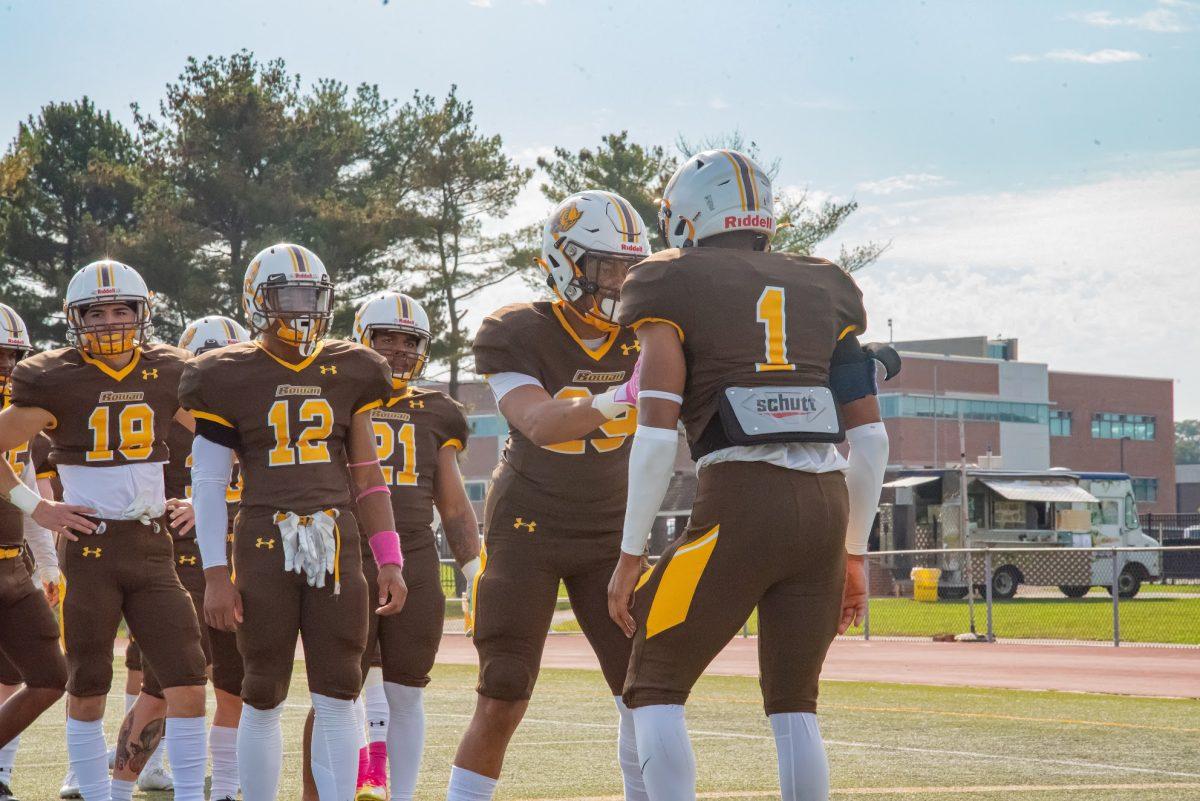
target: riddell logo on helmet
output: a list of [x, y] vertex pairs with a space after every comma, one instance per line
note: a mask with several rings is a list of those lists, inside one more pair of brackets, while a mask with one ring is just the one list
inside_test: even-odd
[[629, 251], [637, 253], [642, 253], [645, 249], [641, 244], [631, 244], [622, 242], [620, 246], [622, 251]]
[[748, 214], [743, 216], [731, 215], [724, 216], [724, 229], [739, 228], [758, 228], [772, 230], [775, 225], [773, 218], [768, 216], [757, 214]]

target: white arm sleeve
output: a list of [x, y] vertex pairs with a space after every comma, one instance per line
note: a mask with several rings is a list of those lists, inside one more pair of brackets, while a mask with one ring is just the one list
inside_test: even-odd
[[[59, 573], [59, 566], [53, 536], [48, 530], [36, 523], [30, 515], [23, 515], [23, 534], [34, 558], [39, 579], [57, 580]], [[32, 465], [27, 463], [22, 471], [21, 481], [34, 492], [40, 495], [35, 471]]]
[[849, 503], [849, 516], [846, 537], [846, 551], [851, 554], [861, 555], [867, 552], [868, 539], [878, 507], [889, 451], [889, 439], [883, 422], [875, 422], [850, 429], [845, 433], [849, 446], [848, 467], [845, 473]]
[[644, 553], [646, 542], [671, 480], [678, 444], [677, 431], [638, 425], [636, 429], [629, 459], [627, 507], [624, 523], [621, 551], [638, 557]]
[[234, 455], [232, 449], [197, 435], [193, 440], [191, 477], [193, 494], [192, 503], [194, 508], [196, 535], [204, 569], [227, 565], [226, 540], [228, 521], [228, 509], [226, 499], [226, 491], [231, 478]]
[[497, 405], [506, 394], [519, 387], [529, 385], [541, 387], [541, 381], [529, 375], [517, 372], [501, 372], [488, 375], [486, 379], [495, 396]]

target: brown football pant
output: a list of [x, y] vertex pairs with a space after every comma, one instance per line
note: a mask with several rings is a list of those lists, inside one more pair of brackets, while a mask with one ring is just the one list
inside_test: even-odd
[[[236, 634], [208, 627], [203, 621], [203, 607], [205, 580], [198, 544], [194, 538], [173, 541], [175, 570], [181, 582], [191, 598], [199, 623], [203, 650], [207, 665], [211, 666], [213, 687], [234, 695], [240, 695], [243, 669], [241, 656], [237, 649]], [[154, 670], [142, 660], [140, 649], [136, 641], [131, 638], [127, 647], [125, 661], [127, 669], [144, 671], [142, 692], [161, 698], [162, 692], [161, 684]]]
[[479, 694], [507, 702], [530, 699], [539, 670], [542, 653], [556, 607], [560, 580], [565, 584], [575, 617], [596, 654], [611, 692], [619, 696], [629, 660], [631, 642], [607, 614], [607, 585], [619, 557], [621, 532], [573, 532], [536, 525], [531, 532], [528, 523], [537, 521], [537, 511], [514, 504], [494, 492], [488, 495], [484, 552], [474, 600], [474, 641], [480, 658]]
[[107, 694], [112, 684], [112, 646], [123, 615], [147, 660], [153, 664], [162, 687], [203, 685], [207, 680], [198, 622], [193, 602], [175, 574], [171, 539], [165, 518], [149, 522], [105, 520], [97, 534], [81, 535], [75, 542], [62, 538], [59, 545], [59, 559], [64, 578], [62, 593], [62, 624], [69, 678], [66, 690], [79, 698]]
[[367, 644], [362, 665], [363, 677], [372, 664], [382, 664], [383, 680], [411, 687], [424, 687], [428, 685], [442, 634], [446, 602], [440, 579], [440, 567], [436, 545], [428, 541], [411, 551], [403, 549], [404, 562], [402, 573], [408, 592], [403, 609], [396, 615], [381, 617], [373, 611], [378, 605], [378, 567], [371, 556], [363, 555], [363, 568], [368, 586], [370, 609]]
[[846, 485], [842, 472], [813, 474], [756, 462], [725, 462], [703, 467], [688, 531], [670, 546], [653, 570], [643, 576], [635, 596], [634, 617], [638, 627], [624, 689], [624, 700], [629, 708], [663, 704], [683, 704], [703, 671], [758, 608], [760, 679], [766, 713], [815, 712], [820, 670], [839, 621], [845, 569], [845, 538], [848, 510]]
[[20, 555], [6, 555], [18, 549], [6, 548], [0, 555], [0, 661], [6, 666], [0, 682], [10, 685], [23, 683], [29, 687], [63, 689], [67, 681], [66, 665], [59, 643], [59, 630], [52, 611], [41, 591], [34, 583], [24, 560]]
[[308, 587], [306, 576], [285, 571], [281, 537], [270, 510], [243, 507], [235, 522], [235, 584], [242, 597], [244, 621], [237, 631], [237, 643], [244, 665], [242, 700], [258, 709], [273, 709], [286, 699], [295, 657], [297, 634], [304, 644], [306, 674], [311, 692], [351, 701], [358, 696], [363, 683], [361, 663], [366, 644], [369, 613], [367, 587], [363, 573], [358, 532], [353, 515], [344, 508], [338, 518], [340, 593], [334, 594], [334, 576], [327, 575], [325, 588]]

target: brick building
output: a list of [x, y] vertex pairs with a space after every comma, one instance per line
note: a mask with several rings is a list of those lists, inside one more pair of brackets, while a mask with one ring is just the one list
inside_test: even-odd
[[1175, 468], [1173, 461], [1173, 381], [1163, 379], [1053, 371], [1046, 364], [1018, 361], [1017, 340], [990, 340], [984, 336], [894, 343], [905, 359], [901, 374], [880, 387], [880, 405], [891, 440], [890, 462], [896, 467], [943, 466], [960, 460], [959, 411], [963, 413], [967, 460], [973, 463], [1013, 469], [1042, 469], [1062, 467], [1080, 471], [1118, 471], [1130, 473], [1141, 511], [1172, 512], [1176, 509]]

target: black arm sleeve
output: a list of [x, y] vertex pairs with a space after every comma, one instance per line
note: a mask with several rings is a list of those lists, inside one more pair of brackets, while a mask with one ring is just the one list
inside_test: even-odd
[[212, 421], [201, 418], [196, 418], [195, 434], [203, 437], [216, 444], [235, 450], [240, 450], [240, 436], [236, 430]]
[[831, 358], [829, 372], [831, 389], [838, 403], [845, 404], [877, 393], [875, 362], [864, 350], [856, 336], [848, 334], [839, 341]]

